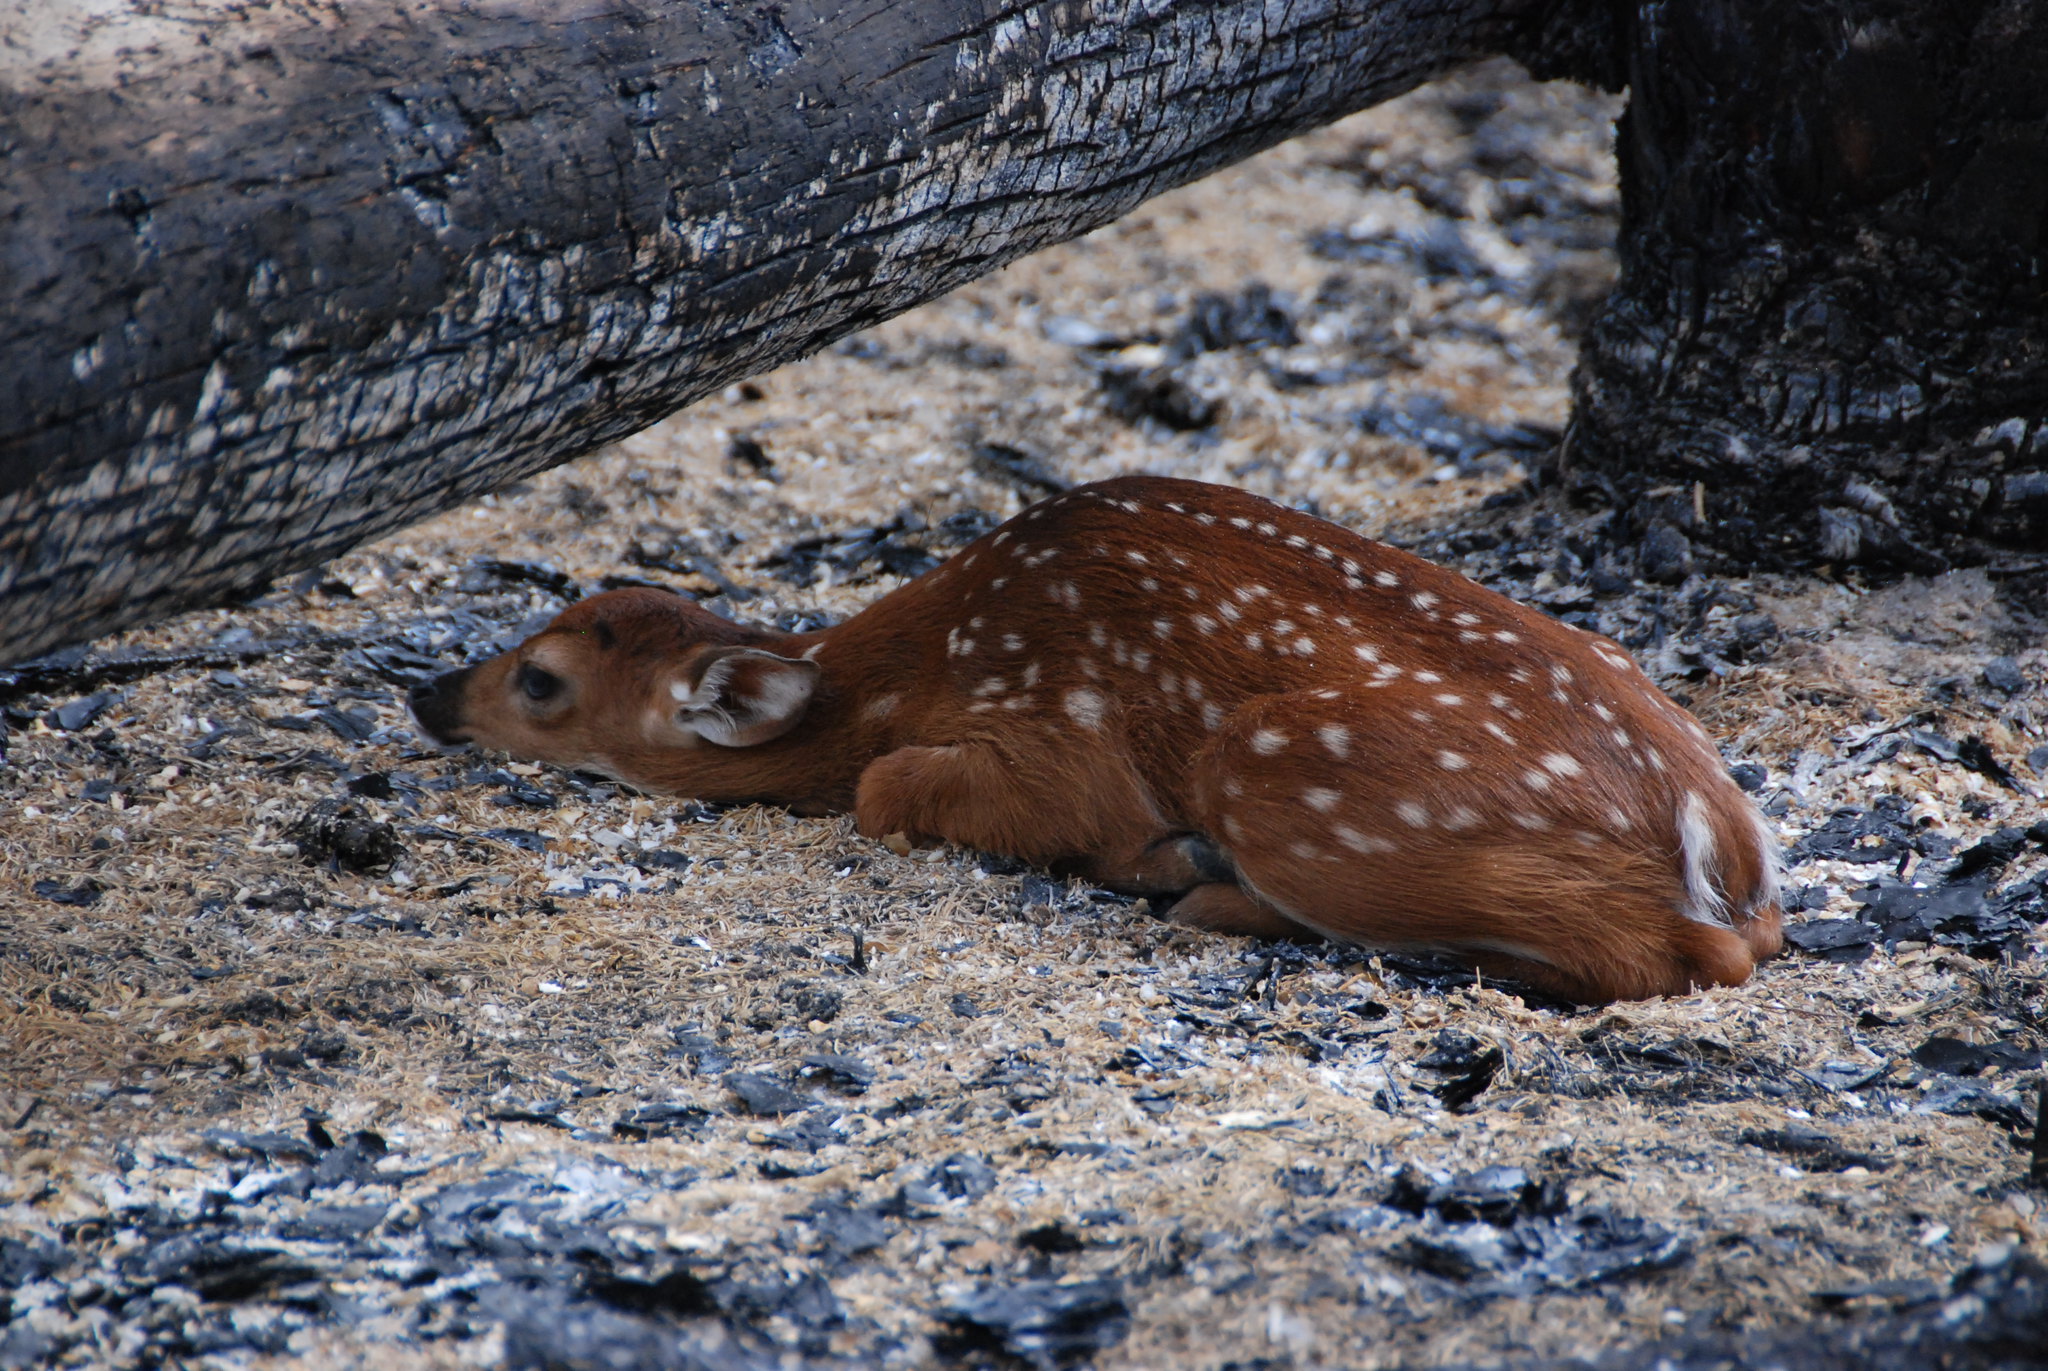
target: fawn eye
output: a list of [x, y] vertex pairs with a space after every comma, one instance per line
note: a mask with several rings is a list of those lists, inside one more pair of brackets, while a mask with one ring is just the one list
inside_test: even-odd
[[554, 696], [561, 688], [562, 682], [559, 677], [535, 666], [528, 664], [522, 666], [518, 674], [518, 686], [528, 698], [535, 701], [544, 701]]

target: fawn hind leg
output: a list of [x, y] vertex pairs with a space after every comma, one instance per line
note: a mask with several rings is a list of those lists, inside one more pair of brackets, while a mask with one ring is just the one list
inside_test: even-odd
[[1321, 939], [1321, 934], [1291, 919], [1278, 910], [1260, 902], [1234, 882], [1211, 882], [1197, 885], [1163, 913], [1167, 919], [1188, 927], [1218, 934], [1275, 939]]

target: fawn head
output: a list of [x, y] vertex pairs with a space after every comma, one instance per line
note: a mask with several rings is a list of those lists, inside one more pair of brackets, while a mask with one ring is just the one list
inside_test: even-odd
[[820, 675], [816, 662], [776, 651], [788, 637], [721, 619], [678, 595], [647, 587], [601, 593], [566, 610], [515, 649], [413, 688], [410, 703], [421, 728], [443, 745], [468, 743], [558, 765], [587, 768], [646, 785], [652, 759], [698, 748], [741, 749], [781, 737], [802, 722]]

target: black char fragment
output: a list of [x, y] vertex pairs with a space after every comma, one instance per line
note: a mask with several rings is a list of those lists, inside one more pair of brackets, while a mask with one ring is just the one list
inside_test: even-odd
[[813, 1053], [802, 1058], [803, 1074], [821, 1076], [831, 1085], [848, 1094], [862, 1094], [875, 1079], [875, 1069], [848, 1054], [828, 1053]]
[[1820, 1172], [1837, 1172], [1857, 1165], [1873, 1171], [1886, 1170], [1890, 1163], [1874, 1156], [1849, 1150], [1823, 1131], [1794, 1123], [1783, 1129], [1743, 1130], [1736, 1139], [1741, 1143], [1797, 1159], [1806, 1170]]
[[955, 1333], [940, 1350], [954, 1359], [978, 1351], [1003, 1351], [1036, 1368], [1051, 1368], [1074, 1363], [1115, 1346], [1129, 1331], [1132, 1316], [1121, 1283], [1115, 1277], [1073, 1282], [1039, 1280], [984, 1286], [940, 1311]]
[[651, 1138], [696, 1131], [710, 1118], [710, 1112], [696, 1105], [655, 1104], [640, 1107], [617, 1119], [612, 1126], [615, 1135], [633, 1141], [645, 1141]]
[[327, 798], [314, 803], [292, 826], [287, 836], [297, 844], [302, 859], [315, 864], [329, 863], [360, 874], [390, 869], [402, 850], [391, 824], [371, 818], [361, 807], [349, 801]]
[[96, 881], [87, 878], [74, 884], [56, 880], [43, 879], [33, 882], [32, 889], [39, 898], [63, 905], [77, 907], [89, 907], [97, 903], [104, 893], [104, 888]]
[[2008, 1070], [2025, 1070], [2041, 1065], [2044, 1058], [2041, 1050], [2018, 1043], [2002, 1041], [1983, 1044], [1972, 1044], [1950, 1036], [1934, 1035], [1912, 1051], [1913, 1060], [1925, 1069], [1952, 1075], [1973, 1076], [1993, 1066]]
[[793, 1090], [785, 1083], [766, 1073], [735, 1072], [726, 1076], [723, 1082], [749, 1113], [760, 1116], [782, 1115], [810, 1109], [817, 1103], [812, 1097]]

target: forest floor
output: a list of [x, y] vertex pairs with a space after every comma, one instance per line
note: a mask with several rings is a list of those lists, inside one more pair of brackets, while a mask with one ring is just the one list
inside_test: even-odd
[[[2047, 1022], [2048, 575], [2015, 566], [1903, 581], [1715, 579], [1615, 558], [1598, 512], [1531, 491], [1526, 474], [1565, 421], [1573, 340], [1613, 273], [1612, 101], [1491, 63], [1292, 143], [573, 464], [348, 556], [242, 606], [194, 614], [0, 676], [0, 1366], [443, 1366], [1304, 1368], [1530, 1364], [1606, 1353], [1606, 1365], [1996, 1365], [2041, 1358], [2048, 1190], [2027, 1181]], [[739, 618], [841, 618], [1057, 485], [1138, 470], [1234, 483], [1421, 551], [1621, 642], [1708, 726], [1786, 844], [1796, 946], [1741, 987], [1589, 1010], [1534, 1001], [1464, 974], [1352, 951], [1179, 932], [1132, 902], [962, 850], [891, 853], [836, 820], [645, 798], [600, 780], [424, 744], [403, 706], [408, 683], [504, 647], [577, 596], [633, 580], [685, 589]]]

